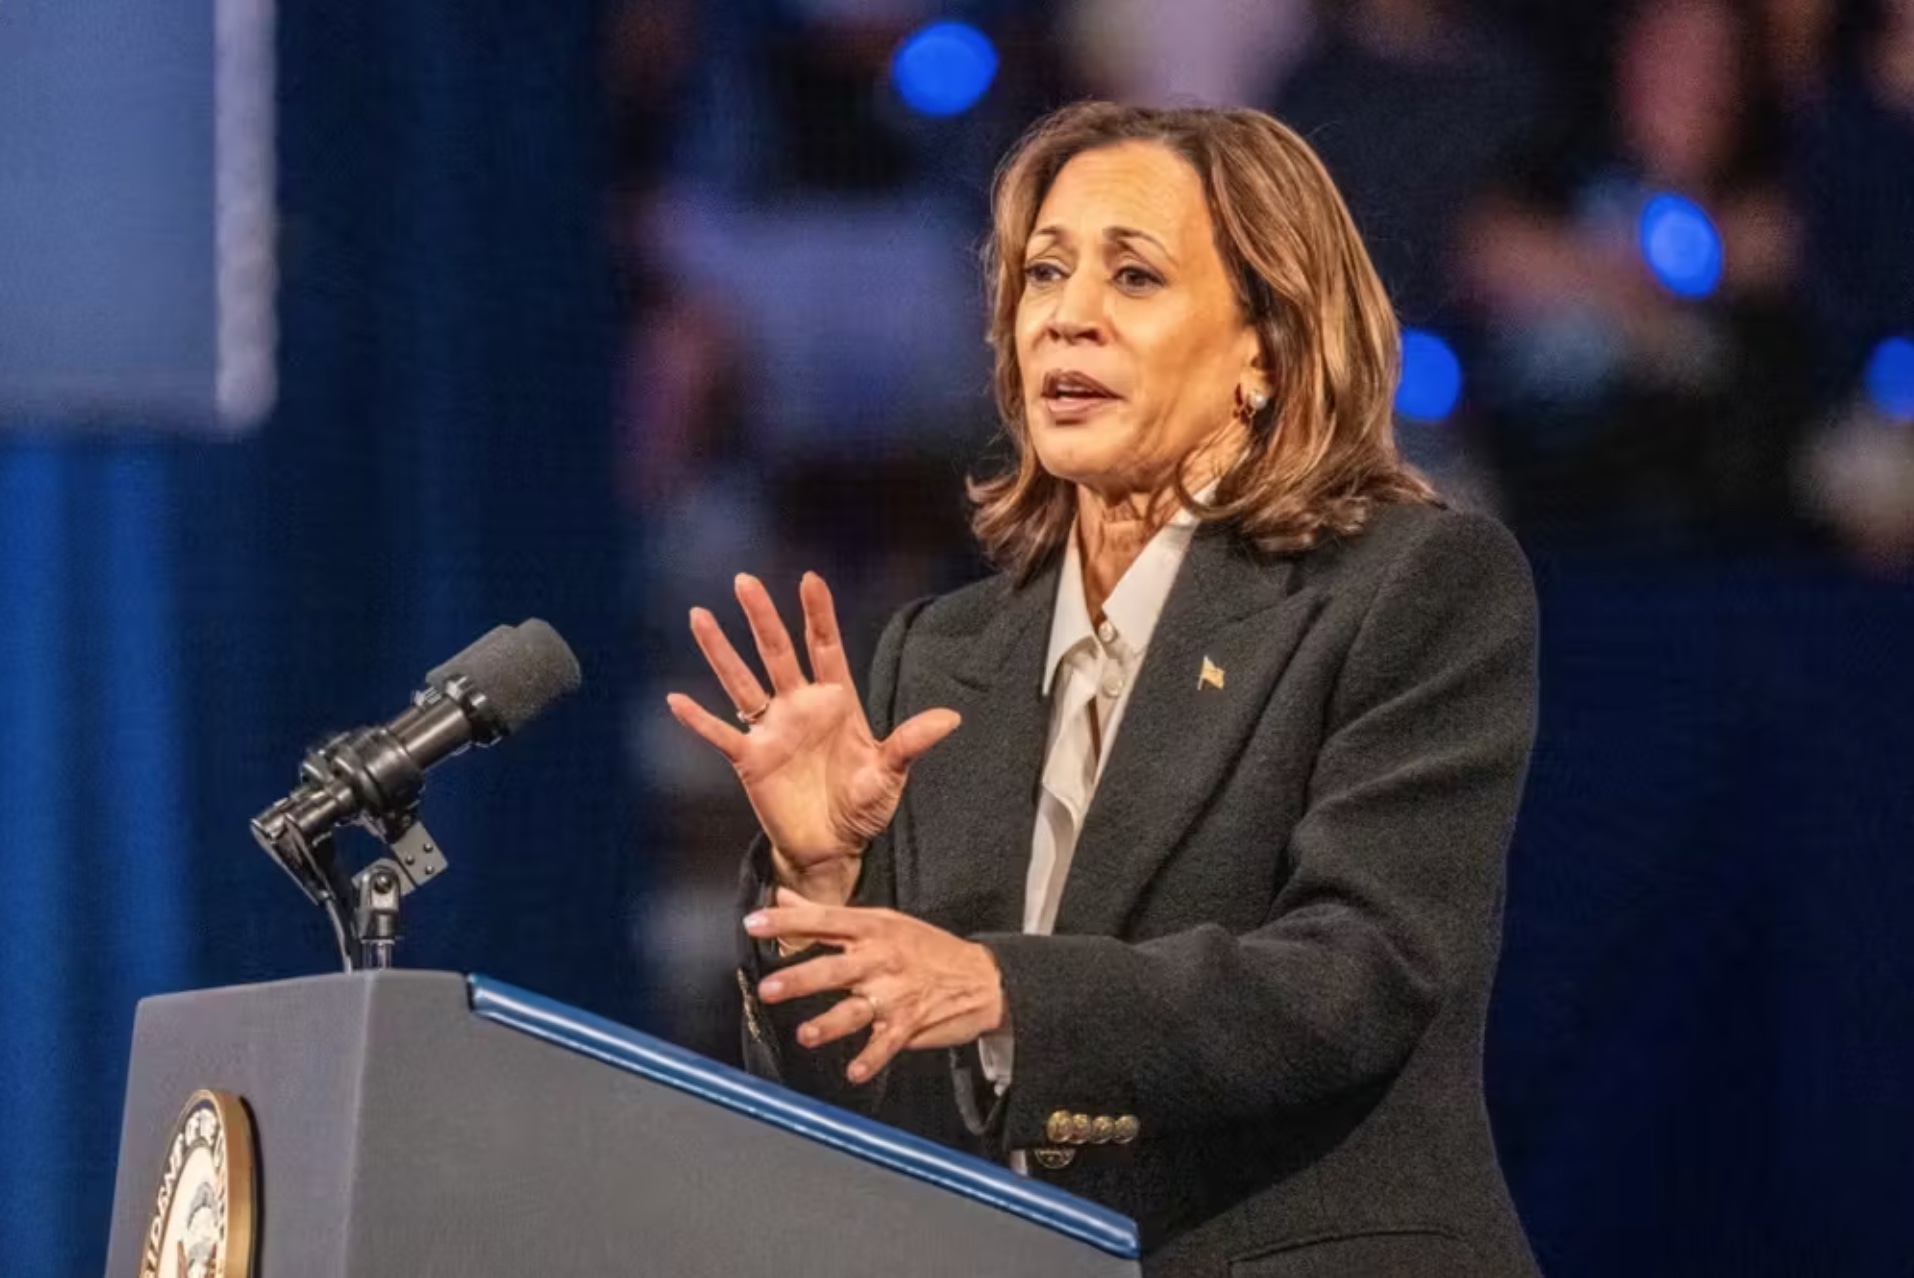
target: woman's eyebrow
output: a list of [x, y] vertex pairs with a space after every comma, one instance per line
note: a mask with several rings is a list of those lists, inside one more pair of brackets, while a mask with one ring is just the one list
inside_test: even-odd
[[1069, 232], [1059, 224], [1050, 224], [1032, 231], [1026, 242], [1027, 247], [1040, 238], [1046, 238], [1067, 243], [1069, 239]]
[[[1176, 264], [1176, 257], [1159, 238], [1141, 229], [1120, 225], [1114, 225], [1104, 229], [1103, 237], [1106, 242], [1117, 245], [1122, 245], [1135, 240], [1143, 241], [1153, 246], [1172, 264]], [[1057, 224], [1050, 224], [1033, 231], [1026, 242], [1026, 248], [1033, 247], [1038, 239], [1047, 239], [1069, 244], [1070, 235], [1066, 228]]]
[[1105, 229], [1104, 238], [1112, 243], [1121, 243], [1132, 240], [1141, 240], [1150, 243], [1174, 265], [1176, 257], [1159, 238], [1145, 231], [1127, 226], [1112, 226]]

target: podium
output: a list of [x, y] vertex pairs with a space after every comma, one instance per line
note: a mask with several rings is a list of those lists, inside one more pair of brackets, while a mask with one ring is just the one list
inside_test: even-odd
[[786, 1278], [925, 1275], [1064, 1278], [1136, 1275], [1137, 1233], [1128, 1219], [1008, 1170], [796, 1094], [641, 1033], [481, 976], [383, 970], [152, 997], [137, 1010], [106, 1273], [112, 1278], [136, 1276], [172, 1127], [188, 1098], [204, 1087], [239, 1094], [251, 1112], [257, 1162], [255, 1278], [500, 1278], [641, 1275]]

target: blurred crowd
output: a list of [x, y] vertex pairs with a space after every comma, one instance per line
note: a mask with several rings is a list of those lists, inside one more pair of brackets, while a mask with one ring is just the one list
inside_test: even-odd
[[[730, 874], [753, 825], [726, 768], [663, 713], [667, 688], [721, 701], [684, 628], [690, 605], [710, 605], [745, 638], [729, 597], [733, 573], [750, 570], [786, 600], [807, 567], [834, 581], [854, 652], [864, 652], [891, 608], [984, 571], [966, 536], [961, 480], [993, 457], [979, 249], [994, 162], [1038, 113], [1076, 97], [1253, 105], [1273, 112], [1315, 144], [1349, 202], [1405, 324], [1439, 339], [1463, 372], [1459, 398], [1400, 425], [1403, 448], [1456, 503], [1495, 511], [1536, 551], [1720, 560], [1840, 555], [1868, 573], [1906, 574], [1914, 562], [1914, 76], [1914, 0], [1644, 0], [1631, 4], [1493, 0], [624, 0], [610, 9], [605, 65], [618, 142], [611, 222], [624, 302], [621, 415], [632, 562], [627, 610], [639, 675], [629, 734], [670, 891], [651, 894], [631, 930], [681, 1038], [722, 1054], [734, 1029], [720, 986], [730, 945]], [[913, 30], [950, 18], [970, 23], [995, 47], [995, 73], [974, 106], [942, 117], [912, 109], [891, 81], [894, 54]], [[1683, 212], [1663, 233], [1645, 215], [1663, 206]]]

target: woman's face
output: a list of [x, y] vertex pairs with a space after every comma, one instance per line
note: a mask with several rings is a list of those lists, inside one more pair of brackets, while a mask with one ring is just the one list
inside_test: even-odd
[[[1268, 390], [1252, 367], [1259, 349], [1254, 329], [1243, 318], [1219, 253], [1199, 176], [1183, 158], [1155, 142], [1128, 142], [1081, 153], [1065, 163], [1042, 203], [1026, 248], [1016, 338], [1029, 438], [1045, 470], [1111, 499], [1163, 491], [1186, 458], [1207, 445], [1225, 459], [1244, 430], [1234, 415], [1237, 388]], [[1210, 478], [1200, 473], [1185, 476], [1194, 487]]]

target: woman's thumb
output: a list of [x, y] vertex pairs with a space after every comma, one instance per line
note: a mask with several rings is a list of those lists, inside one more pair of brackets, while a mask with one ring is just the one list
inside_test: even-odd
[[962, 720], [957, 712], [943, 708], [925, 711], [907, 720], [896, 728], [883, 744], [884, 760], [895, 770], [902, 771], [958, 728]]

